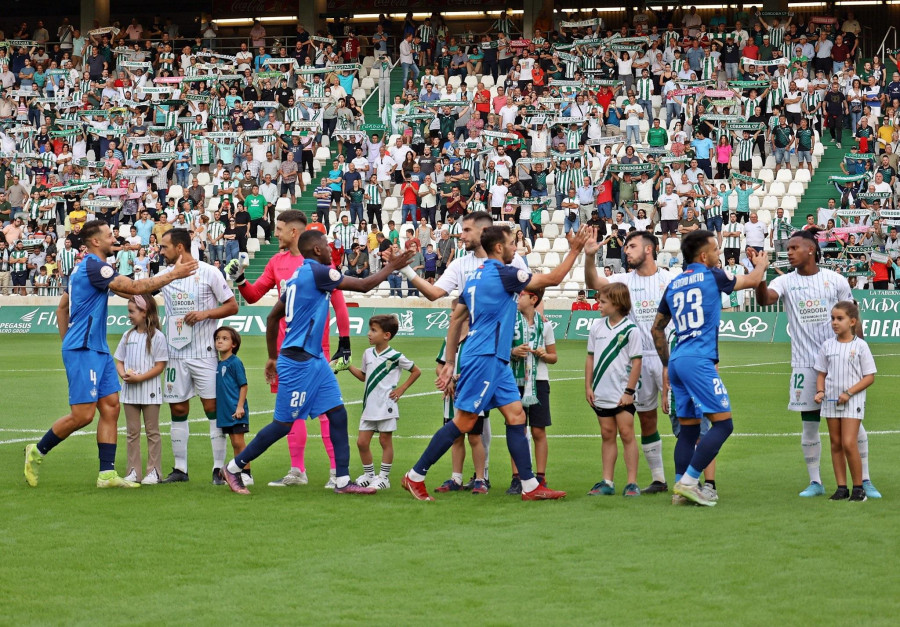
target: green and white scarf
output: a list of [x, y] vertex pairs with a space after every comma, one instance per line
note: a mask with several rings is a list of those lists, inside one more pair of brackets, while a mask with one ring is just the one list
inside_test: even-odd
[[[524, 388], [522, 403], [524, 407], [529, 407], [540, 403], [537, 398], [537, 368], [538, 358], [530, 351], [523, 359], [514, 358], [512, 363], [517, 385]], [[526, 343], [532, 351], [544, 346], [544, 325], [541, 315], [535, 311], [534, 318], [534, 333], [530, 334], [528, 321], [521, 312], [517, 312], [516, 323], [516, 329], [513, 342], [513, 349]]]

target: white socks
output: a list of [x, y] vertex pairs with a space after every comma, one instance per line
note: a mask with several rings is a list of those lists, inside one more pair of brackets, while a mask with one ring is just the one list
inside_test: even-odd
[[663, 462], [662, 449], [662, 441], [658, 438], [655, 442], [643, 443], [641, 445], [653, 481], [666, 482]]
[[525, 479], [521, 480], [522, 486], [522, 492], [530, 492], [536, 489], [539, 485], [538, 480], [534, 477], [526, 480]]
[[234, 459], [230, 460], [226, 467], [228, 471], [232, 474], [236, 475], [242, 473], [242, 469], [237, 465]]
[[209, 425], [213, 459], [213, 468], [222, 468], [225, 462], [226, 454], [226, 437], [221, 428], [216, 426], [216, 421], [210, 420]]
[[186, 419], [185, 421], [172, 422], [171, 427], [171, 438], [175, 469], [187, 473], [187, 462], [189, 431], [189, 425]]
[[860, 424], [858, 435], [858, 445], [862, 466], [862, 480], [865, 481], [870, 480], [868, 458], [868, 441], [867, 434], [862, 424]]
[[410, 479], [417, 482], [425, 481], [425, 476], [418, 473], [414, 470], [411, 469], [407, 474]]
[[[819, 432], [819, 422], [815, 421], [802, 421], [802, 427], [801, 444], [811, 483], [813, 482], [822, 484], [820, 473], [821, 443]], [[867, 477], [867, 461], [864, 465], [864, 477]], [[860, 438], [864, 437], [864, 432], [860, 426]]]

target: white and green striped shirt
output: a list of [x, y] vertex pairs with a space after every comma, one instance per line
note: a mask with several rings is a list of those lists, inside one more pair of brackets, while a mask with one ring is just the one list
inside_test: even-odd
[[[210, 243], [213, 243], [216, 239], [223, 235], [225, 228], [224, 224], [219, 220], [210, 220], [207, 231]], [[224, 245], [224, 240], [220, 240], [214, 244], [217, 245]]]
[[351, 244], [357, 241], [357, 230], [354, 224], [349, 224], [345, 225], [339, 222], [332, 230], [332, 236], [340, 240], [345, 249], [349, 250]]
[[777, 218], [777, 217], [772, 220], [771, 227], [771, 232], [774, 233], [774, 240], [779, 241], [788, 240], [791, 234], [796, 230], [793, 226], [790, 219], [786, 218]]
[[66, 249], [64, 248], [59, 251], [57, 258], [58, 258], [58, 264], [61, 275], [66, 276], [70, 275], [74, 267], [77, 252], [74, 248]]
[[701, 65], [702, 65], [702, 79], [707, 80], [711, 79], [717, 67], [717, 58], [712, 56], [708, 56], [703, 58]]
[[767, 30], [770, 37], [770, 42], [772, 46], [776, 48], [781, 47], [784, 41], [785, 28], [779, 25], [778, 27], [771, 27]]
[[723, 225], [723, 232], [734, 232], [739, 234], [735, 236], [726, 236], [723, 240], [723, 248], [728, 249], [740, 249], [741, 239], [740, 234], [742, 230], [740, 222], [729, 222]]
[[748, 161], [752, 160], [754, 145], [754, 141], [751, 135], [751, 138], [738, 140], [738, 155], [739, 161]]
[[636, 82], [636, 87], [638, 96], [638, 100], [651, 100], [653, 93], [653, 81], [649, 78], [639, 78]]
[[368, 197], [366, 200], [367, 204], [381, 205], [381, 198], [380, 189], [377, 184], [367, 184], [365, 187], [365, 192]]

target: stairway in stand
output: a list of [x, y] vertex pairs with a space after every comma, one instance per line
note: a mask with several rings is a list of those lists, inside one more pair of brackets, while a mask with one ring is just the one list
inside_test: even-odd
[[[245, 272], [246, 279], [252, 282], [258, 279], [263, 272], [268, 261], [271, 257], [280, 251], [273, 234], [270, 244], [261, 243], [260, 250], [256, 252]], [[292, 205], [293, 209], [302, 211], [309, 217], [316, 209], [316, 200], [312, 193], [319, 182], [315, 178], [307, 188], [306, 192], [297, 198], [297, 202]], [[381, 123], [381, 112], [378, 108], [379, 100], [377, 90], [363, 107], [366, 121], [370, 123]], [[394, 96], [401, 95], [402, 89], [400, 78], [401, 72], [398, 66], [391, 74], [390, 102], [393, 102]]]
[[844, 175], [841, 166], [845, 153], [849, 151], [849, 145], [852, 140], [852, 135], [848, 129], [844, 129], [841, 143], [842, 147], [838, 148], [831, 140], [830, 133], [826, 130], [821, 139], [825, 147], [825, 152], [813, 174], [810, 182], [792, 218], [792, 224], [798, 228], [806, 224], [807, 213], [817, 216], [817, 209], [827, 207], [829, 198], [839, 198], [833, 183], [827, 179], [833, 175]]

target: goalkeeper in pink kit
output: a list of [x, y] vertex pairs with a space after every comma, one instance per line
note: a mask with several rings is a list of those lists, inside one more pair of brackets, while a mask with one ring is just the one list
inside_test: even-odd
[[[267, 264], [263, 273], [254, 284], [245, 280], [242, 266], [237, 259], [226, 265], [226, 272], [235, 282], [245, 300], [251, 304], [257, 302], [275, 286], [280, 296], [283, 287], [305, 260], [297, 248], [299, 237], [306, 230], [307, 218], [301, 211], [288, 210], [280, 213], [277, 218], [275, 233], [282, 251], [272, 257]], [[308, 484], [308, 479], [305, 470], [304, 456], [308, 435], [306, 420], [296, 420], [287, 437], [292, 467], [286, 476], [267, 485], [274, 487], [284, 487]], [[343, 292], [335, 289], [331, 297], [340, 339], [338, 349], [330, 360], [340, 367], [349, 365], [350, 351], [349, 328], [349, 316]], [[325, 489], [334, 488], [335, 466], [334, 451], [330, 437], [329, 423], [326, 415], [319, 416], [323, 443], [329, 458], [330, 477]], [[278, 337], [279, 352], [285, 335], [285, 318], [280, 321]], [[325, 354], [329, 354], [329, 327], [326, 327], [322, 343]], [[278, 390], [278, 378], [269, 381], [273, 394]]]

